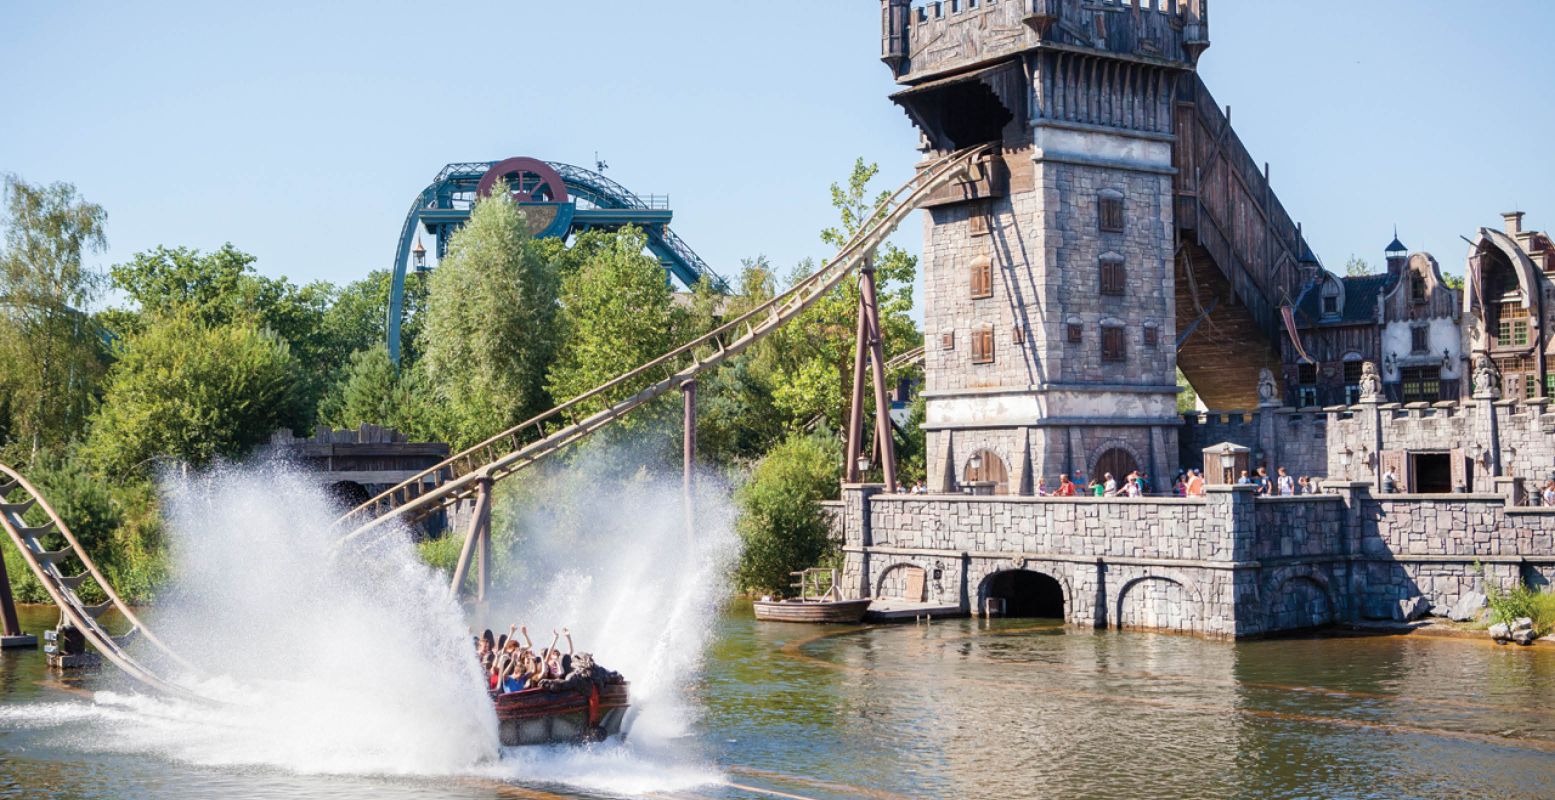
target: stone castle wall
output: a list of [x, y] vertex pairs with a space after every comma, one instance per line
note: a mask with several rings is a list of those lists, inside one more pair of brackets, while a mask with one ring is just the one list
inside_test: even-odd
[[1214, 637], [1243, 637], [1319, 626], [1345, 620], [1394, 618], [1401, 601], [1419, 597], [1442, 609], [1488, 581], [1505, 588], [1522, 579], [1545, 583], [1555, 576], [1555, 510], [1516, 508], [1497, 495], [1372, 497], [1369, 484], [1331, 483], [1328, 495], [1256, 499], [1247, 487], [1212, 487], [1207, 498], [1135, 500], [886, 495], [867, 485], [844, 487], [845, 586], [852, 597], [900, 597], [903, 567], [918, 567], [930, 576], [921, 602], [977, 614], [984, 606], [991, 576], [1017, 569], [1051, 576], [1063, 589], [1065, 618], [1072, 624], [1100, 627], [1167, 629]]

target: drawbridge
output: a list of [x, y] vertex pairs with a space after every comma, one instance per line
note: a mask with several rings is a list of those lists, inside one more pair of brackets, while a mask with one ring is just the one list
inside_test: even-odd
[[[668, 393], [681, 389], [790, 322], [857, 272], [869, 276], [874, 251], [933, 193], [959, 181], [973, 180], [987, 167], [988, 145], [955, 152], [921, 168], [916, 177], [884, 199], [870, 220], [826, 265], [781, 294], [693, 340], [453, 456], [360, 505], [335, 521], [343, 546], [399, 521], [409, 522], [473, 499], [471, 523], [452, 583], [455, 592], [463, 585], [476, 549], [488, 547], [493, 484], [538, 463]], [[200, 695], [168, 676], [169, 668], [196, 675], [199, 671], [165, 644], [120, 598], [63, 521], [36, 488], [13, 469], [0, 464], [0, 523], [60, 612], [62, 621], [74, 626], [107, 661], [150, 690], [200, 700]], [[112, 608], [133, 626], [129, 634], [114, 637], [98, 620]], [[78, 590], [90, 579], [107, 599], [97, 604], [86, 604]], [[130, 641], [144, 639], [153, 650], [150, 654], [159, 667], [129, 651]], [[49, 521], [39, 526], [29, 526], [24, 516], [40, 508]], [[484, 592], [486, 555], [483, 549], [479, 561]], [[79, 564], [83, 571], [67, 575], [64, 567]], [[48, 549], [56, 539], [64, 543], [57, 549]], [[602, 411], [584, 411], [603, 402]]]

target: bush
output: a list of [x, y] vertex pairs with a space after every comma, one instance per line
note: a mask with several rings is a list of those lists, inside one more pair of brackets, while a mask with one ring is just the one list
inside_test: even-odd
[[737, 493], [740, 516], [736, 526], [744, 546], [736, 578], [742, 589], [780, 594], [789, 592], [790, 573], [819, 564], [834, 549], [830, 540], [829, 527], [819, 502], [834, 495], [839, 485], [841, 449], [834, 438], [793, 433], [764, 457], [755, 468], [749, 481]]
[[1500, 622], [1510, 625], [1514, 620], [1525, 617], [1533, 619], [1535, 631], [1542, 637], [1555, 629], [1555, 594], [1540, 592], [1521, 582], [1509, 591], [1502, 591], [1492, 585], [1487, 585], [1487, 595], [1492, 623]]

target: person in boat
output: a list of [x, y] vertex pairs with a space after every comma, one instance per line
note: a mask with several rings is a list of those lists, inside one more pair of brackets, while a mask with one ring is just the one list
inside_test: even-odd
[[[547, 650], [544, 659], [544, 670], [547, 678], [558, 680], [566, 677], [571, 671], [571, 662], [573, 654], [573, 644], [569, 629], [564, 628], [559, 632], [553, 630], [553, 641]], [[564, 656], [556, 646], [561, 636], [565, 636], [568, 646], [568, 653]]]
[[576, 653], [573, 659], [573, 668], [564, 679], [546, 679], [539, 682], [539, 689], [555, 692], [566, 691], [591, 692], [596, 691], [607, 685], [623, 683], [625, 679], [620, 674], [596, 664], [591, 654], [586, 652]]

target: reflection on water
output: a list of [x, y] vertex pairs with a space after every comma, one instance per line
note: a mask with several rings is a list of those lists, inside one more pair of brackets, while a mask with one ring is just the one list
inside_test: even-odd
[[[1529, 797], [1555, 791], [1555, 651], [1497, 648], [1473, 642], [1382, 637], [1272, 640], [1234, 644], [1163, 635], [1096, 633], [1029, 621], [946, 621], [927, 626], [832, 628], [755, 622], [739, 607], [723, 617], [693, 700], [701, 712], [695, 743], [720, 770], [692, 771], [659, 797], [754, 798], [786, 795], [810, 798], [982, 797]], [[137, 731], [133, 708], [92, 702], [88, 691], [124, 685], [108, 672], [61, 681], [48, 675], [36, 650], [0, 657], [0, 796], [141, 797], [244, 797], [405, 798], [608, 797], [643, 773], [673, 768], [631, 748], [507, 752], [504, 760], [455, 778], [417, 779], [358, 775], [302, 776], [256, 768], [229, 771], [173, 763], [101, 740]], [[581, 763], [601, 777], [584, 793], [547, 781], [548, 769], [574, 774]], [[31, 631], [53, 624], [52, 610], [24, 608], [24, 623]]]

